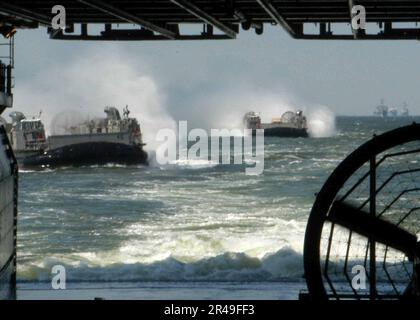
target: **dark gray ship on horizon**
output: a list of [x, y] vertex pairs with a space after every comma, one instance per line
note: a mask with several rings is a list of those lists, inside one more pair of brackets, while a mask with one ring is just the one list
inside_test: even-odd
[[106, 117], [88, 120], [76, 125], [68, 127], [63, 134], [57, 134], [46, 137], [44, 125], [39, 117], [28, 119], [20, 112], [11, 112], [12, 123], [9, 127], [8, 134], [17, 160], [20, 167], [38, 167], [42, 168], [66, 166], [79, 166], [113, 164], [133, 165], [138, 164], [147, 164], [148, 154], [143, 150], [144, 145], [142, 138], [142, 133], [137, 119], [129, 117], [128, 106], [124, 110], [123, 118], [116, 107], [105, 107]]

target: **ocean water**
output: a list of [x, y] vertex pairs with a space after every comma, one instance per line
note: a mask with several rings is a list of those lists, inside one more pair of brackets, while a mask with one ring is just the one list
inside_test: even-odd
[[[339, 117], [336, 121], [336, 130], [330, 137], [305, 139], [265, 138], [265, 169], [263, 175], [245, 176], [244, 167], [200, 162], [181, 162], [166, 166], [114, 166], [50, 169], [39, 171], [21, 171], [18, 229], [18, 288], [47, 289], [51, 279], [51, 268], [55, 265], [65, 265], [67, 287], [80, 288], [86, 287], [109, 288], [114, 284], [123, 292], [133, 287], [161, 288], [152, 295], [139, 296], [145, 298], [159, 298], [159, 292], [173, 288], [197, 287], [212, 293], [214, 297], [239, 298], [230, 287], [242, 288], [248, 298], [258, 298], [258, 292], [270, 286], [280, 293], [278, 297], [297, 298], [297, 292], [305, 287], [302, 258], [304, 233], [308, 216], [317, 192], [336, 165], [354, 149], [377, 133], [411, 123], [414, 119], [382, 119], [370, 117]], [[172, 296], [180, 299], [190, 297], [182, 290], [175, 290]], [[30, 294], [36, 297], [36, 290]]]

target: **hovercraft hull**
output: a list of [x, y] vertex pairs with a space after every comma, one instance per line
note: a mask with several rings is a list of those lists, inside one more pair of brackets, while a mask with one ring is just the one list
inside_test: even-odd
[[99, 142], [88, 142], [63, 146], [58, 148], [47, 150], [43, 154], [24, 157], [18, 159], [19, 165], [23, 167], [49, 167], [72, 166], [82, 166], [112, 164], [134, 165], [137, 164], [147, 164], [147, 153], [138, 145], [130, 145], [121, 143]]
[[[276, 137], [295, 138], [303, 137], [305, 138], [309, 136], [307, 130], [308, 129], [302, 128], [282, 127], [275, 127], [271, 128], [268, 128], [264, 129], [264, 136], [267, 137]], [[253, 130], [253, 134], [255, 134], [256, 130]]]

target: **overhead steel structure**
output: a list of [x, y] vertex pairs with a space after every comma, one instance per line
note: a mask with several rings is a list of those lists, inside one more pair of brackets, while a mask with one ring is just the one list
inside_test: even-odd
[[[265, 24], [278, 25], [294, 38], [299, 39], [416, 39], [420, 38], [420, 29], [413, 25], [398, 25], [398, 23], [417, 23], [420, 19], [420, 1], [414, 0], [394, 1], [386, 0], [254, 0], [115, 0], [72, 0], [58, 3], [65, 6], [67, 28], [63, 30], [49, 29], [51, 38], [66, 40], [203, 40], [234, 39], [241, 29], [247, 30], [253, 29], [259, 34], [263, 34]], [[36, 28], [43, 25], [50, 28], [53, 15], [51, 8], [58, 4], [56, 0], [41, 0], [35, 1], [15, 0], [13, 1], [0, 1], [0, 25], [2, 29], [9, 27]], [[364, 6], [366, 12], [367, 30], [352, 30], [351, 21], [354, 16], [351, 9], [358, 5]], [[182, 28], [186, 24], [200, 24], [204, 28], [195, 34], [188, 34], [192, 30]], [[97, 28], [91, 28], [95, 23], [105, 26], [98, 32]], [[124, 24], [132, 24], [130, 28], [120, 27]]]

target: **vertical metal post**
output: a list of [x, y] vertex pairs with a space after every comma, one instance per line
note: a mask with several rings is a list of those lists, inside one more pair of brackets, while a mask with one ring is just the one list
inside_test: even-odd
[[6, 68], [6, 87], [6, 91], [7, 95], [11, 96], [12, 94], [12, 65], [8, 64]]
[[6, 92], [5, 87], [6, 89], [6, 84], [5, 86], [6, 80], [6, 73], [5, 66], [0, 60], [0, 92]]
[[[14, 202], [14, 232], [13, 230], [14, 236], [14, 271], [12, 275], [12, 294], [11, 299], [16, 300], [17, 298], [17, 287], [16, 283], [17, 283], [16, 279], [17, 273], [17, 234], [18, 212], [18, 185], [19, 181], [18, 170], [18, 165], [12, 149], [10, 149], [11, 151], [13, 161], [12, 166], [12, 170], [14, 178], [14, 188], [13, 192]], [[10, 144], [9, 145], [11, 148]]]
[[[412, 294], [414, 295], [414, 299], [419, 300], [420, 300], [420, 257], [418, 256], [417, 255], [414, 259], [414, 271], [412, 283], [413, 283], [413, 287]], [[420, 246], [418, 246], [417, 252], [419, 252], [420, 250]]]
[[[376, 244], [373, 238], [369, 238], [370, 250], [370, 298], [371, 300], [375, 300], [377, 296], [376, 283]], [[376, 217], [376, 159], [374, 155], [370, 160], [370, 213], [372, 217]]]
[[9, 53], [10, 61], [9, 63], [13, 69], [14, 67], [14, 37], [13, 35], [10, 39], [9, 44]]

